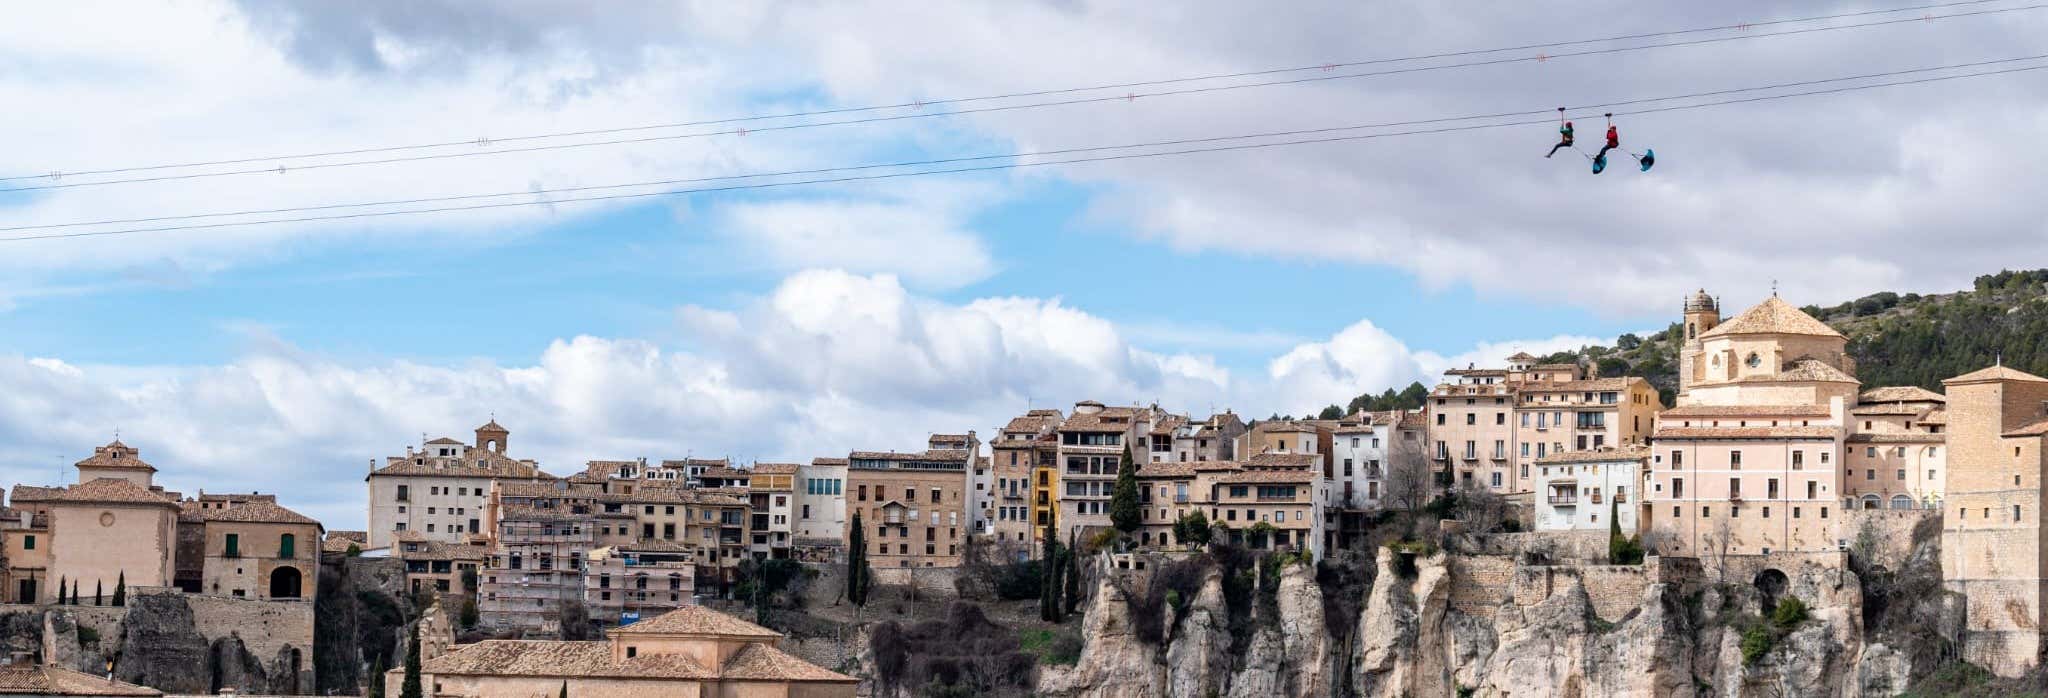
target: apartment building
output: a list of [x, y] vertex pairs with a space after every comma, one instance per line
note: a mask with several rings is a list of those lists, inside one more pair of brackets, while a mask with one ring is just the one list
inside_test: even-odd
[[[1656, 414], [1664, 408], [1657, 390], [1642, 377], [1615, 377], [1611, 378], [1526, 381], [1516, 384], [1515, 442], [1516, 481], [1526, 481], [1534, 464], [1547, 456], [1568, 451], [1595, 451], [1645, 443], [1653, 427]], [[1559, 365], [1571, 369], [1575, 376], [1576, 366]], [[1546, 374], [1553, 377], [1566, 374], [1559, 372]]]
[[1847, 439], [1842, 482], [1845, 508], [1870, 509], [1939, 509], [1946, 472], [1945, 398], [1941, 394], [1916, 387], [1887, 387], [1865, 391], [1849, 415], [1851, 431]]
[[[1288, 453], [1265, 453], [1251, 456], [1233, 471], [1214, 471], [1210, 495], [1211, 521], [1220, 521], [1231, 528], [1231, 542], [1256, 548], [1308, 550], [1320, 560], [1325, 551], [1324, 503], [1327, 499], [1328, 480], [1321, 478], [1321, 457], [1314, 454]], [[1261, 524], [1271, 525], [1273, 532], [1260, 539]]]
[[1636, 443], [1620, 447], [1553, 453], [1537, 460], [1534, 483], [1535, 501], [1535, 525], [1538, 530], [1555, 531], [1584, 530], [1609, 531], [1617, 519], [1624, 535], [1639, 534], [1639, 510], [1644, 506], [1641, 491], [1650, 455], [1648, 445]]
[[1064, 416], [1057, 410], [1032, 410], [1009, 421], [990, 443], [995, 490], [993, 500], [993, 539], [1000, 554], [1009, 559], [1027, 559], [1040, 553], [1039, 538], [1057, 503], [1056, 496], [1058, 436], [1056, 431]]
[[491, 487], [498, 482], [531, 483], [552, 479], [532, 460], [514, 459], [505, 454], [510, 433], [494, 421], [476, 429], [473, 447], [448, 438], [432, 439], [417, 449], [408, 446], [406, 455], [387, 457], [384, 467], [374, 467], [366, 477], [369, 500], [369, 547], [390, 547], [397, 532], [416, 531], [431, 539], [457, 544], [470, 535], [490, 535], [485, 509]]
[[1428, 436], [1434, 441], [1430, 457], [1435, 469], [1453, 473], [1454, 483], [1462, 487], [1485, 487], [1501, 493], [1513, 493], [1521, 490], [1513, 460], [1516, 448], [1516, 434], [1514, 426], [1515, 389], [1506, 370], [1469, 368], [1446, 371], [1446, 382], [1433, 389], [1426, 406], [1429, 415]]
[[1197, 511], [1207, 514], [1207, 507], [1212, 501], [1203, 483], [1197, 479], [1197, 468], [1205, 468], [1208, 473], [1234, 471], [1239, 465], [1226, 461], [1173, 461], [1146, 463], [1137, 470], [1141, 510], [1141, 525], [1137, 538], [1140, 546], [1156, 549], [1173, 549], [1179, 544], [1174, 535], [1174, 526], [1181, 518]]
[[[179, 541], [198, 540], [200, 553], [199, 582], [196, 589], [187, 584], [178, 585], [187, 592], [267, 599], [314, 599], [323, 526], [318, 521], [276, 504], [275, 496], [252, 493], [234, 495], [202, 494], [200, 499], [183, 501], [179, 521]], [[177, 564], [183, 572], [185, 554]]]
[[792, 543], [793, 554], [803, 561], [830, 562], [842, 559], [846, 520], [846, 459], [820, 457], [799, 468], [795, 496], [795, 526]]
[[602, 546], [589, 551], [584, 578], [584, 601], [592, 619], [606, 626], [626, 625], [695, 603], [695, 565], [693, 547], [669, 541], [645, 541], [632, 544]]
[[1855, 406], [1859, 389], [1843, 336], [1774, 295], [1727, 322], [1720, 322], [1718, 302], [1701, 291], [1685, 302], [1683, 323], [1688, 339], [1681, 352], [1680, 389], [1676, 407], [1659, 414], [1652, 437], [1650, 534], [1647, 547], [1663, 554], [1712, 557], [1794, 551], [1831, 551], [1846, 544], [1838, 529], [1842, 492], [1841, 473], [1849, 410]]
[[496, 629], [559, 633], [564, 606], [583, 597], [585, 555], [595, 546], [597, 501], [601, 493], [589, 486], [555, 481], [546, 483], [498, 483], [491, 493], [489, 507], [495, 522], [496, 536], [481, 577], [478, 602], [481, 624]]
[[1085, 538], [1095, 531], [1109, 527], [1109, 502], [1122, 459], [1132, 457], [1144, 461], [1141, 443], [1150, 433], [1150, 423], [1155, 417], [1155, 410], [1139, 407], [1110, 407], [1094, 401], [1076, 402], [1072, 413], [1059, 426], [1058, 520], [1058, 529], [1063, 537]]
[[750, 553], [757, 559], [786, 559], [791, 557], [794, 533], [794, 516], [795, 482], [800, 466], [793, 463], [756, 463], [751, 470], [749, 499], [752, 519], [750, 527]]
[[848, 455], [848, 486], [853, 495], [847, 506], [860, 514], [873, 549], [867, 554], [871, 568], [958, 567], [971, 523], [968, 470], [974, 454], [960, 450], [929, 450], [919, 453], [856, 451]]
[[1171, 460], [1177, 462], [1232, 461], [1237, 456], [1236, 443], [1247, 431], [1247, 425], [1235, 414], [1227, 410], [1200, 421], [1183, 420], [1173, 431]]
[[[397, 535], [397, 543], [389, 551], [389, 556], [403, 561], [406, 568], [406, 588], [414, 594], [427, 593], [458, 596], [478, 592], [483, 579], [482, 572], [490, 553], [490, 547], [482, 542], [452, 543], [428, 539], [420, 532], [406, 532]], [[476, 575], [477, 588], [464, 588], [464, 574]]]

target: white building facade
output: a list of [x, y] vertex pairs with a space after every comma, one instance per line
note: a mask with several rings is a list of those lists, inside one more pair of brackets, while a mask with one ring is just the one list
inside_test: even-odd
[[1641, 489], [1649, 450], [1645, 447], [1631, 447], [1593, 451], [1572, 451], [1536, 460], [1534, 477], [1535, 527], [1547, 531], [1594, 530], [1607, 531], [1617, 518], [1624, 536], [1638, 533], [1639, 511], [1643, 501]]

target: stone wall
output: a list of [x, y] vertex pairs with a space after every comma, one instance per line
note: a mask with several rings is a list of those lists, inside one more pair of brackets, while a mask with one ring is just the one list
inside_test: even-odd
[[1843, 510], [1841, 535], [1857, 554], [1869, 556], [1866, 563], [1895, 570], [1900, 568], [1913, 551], [1915, 528], [1930, 519], [1938, 532], [1942, 515], [1940, 510], [1919, 509], [1905, 510], [1884, 509], [1872, 510]]
[[1521, 606], [1533, 606], [1547, 599], [1553, 594], [1567, 591], [1575, 584], [1583, 586], [1595, 615], [1609, 622], [1618, 621], [1640, 604], [1643, 591], [1656, 577], [1658, 571], [1646, 566], [1637, 565], [1537, 566], [1518, 567], [1514, 575], [1512, 592], [1514, 601]]
[[[277, 687], [296, 686], [299, 693], [313, 692], [314, 603], [310, 600], [275, 600], [206, 595], [184, 595], [186, 602], [191, 606], [196, 630], [212, 644], [235, 638], [244, 650], [258, 658], [268, 670], [270, 684]], [[151, 590], [175, 594], [176, 590]], [[290, 676], [288, 684], [279, 680]]]
[[1459, 548], [1472, 554], [1509, 556], [1519, 558], [1526, 554], [1541, 555], [1554, 562], [1605, 562], [1608, 552], [1608, 532], [1604, 530], [1584, 530], [1580, 531], [1539, 531], [1515, 533], [1496, 533], [1480, 539], [1467, 538], [1460, 541]]
[[1468, 615], [1491, 619], [1502, 602], [1513, 597], [1516, 563], [1514, 558], [1505, 556], [1482, 556], [1448, 555], [1447, 562], [1450, 574], [1450, 607]]

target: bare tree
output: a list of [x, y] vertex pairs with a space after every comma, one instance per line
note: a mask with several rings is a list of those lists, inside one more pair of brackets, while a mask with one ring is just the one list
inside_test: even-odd
[[1396, 430], [1388, 442], [1384, 473], [1386, 500], [1394, 508], [1404, 510], [1415, 510], [1427, 504], [1432, 492], [1432, 481], [1435, 475], [1429, 468], [1426, 449], [1420, 438], [1406, 439]]
[[1466, 532], [1476, 535], [1490, 534], [1500, 529], [1505, 519], [1510, 513], [1510, 508], [1505, 498], [1482, 485], [1468, 482], [1458, 488], [1453, 514], [1463, 525]]

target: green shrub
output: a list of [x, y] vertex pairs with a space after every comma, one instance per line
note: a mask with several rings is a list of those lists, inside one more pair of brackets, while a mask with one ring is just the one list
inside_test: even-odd
[[1778, 603], [1771, 616], [1772, 622], [1782, 629], [1789, 629], [1810, 617], [1806, 605], [1795, 597], [1787, 597]]
[[81, 644], [97, 644], [100, 639], [100, 633], [94, 628], [81, 625], [77, 627], [77, 636]]
[[1178, 611], [1183, 609], [1182, 603], [1183, 599], [1179, 591], [1170, 589], [1165, 593], [1165, 598], [1167, 605]]
[[1742, 635], [1741, 648], [1744, 666], [1749, 666], [1773, 648], [1777, 638], [1768, 625], [1762, 623], [1758, 623], [1749, 627]]

